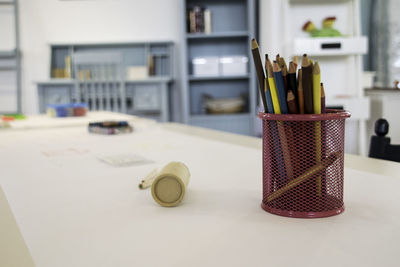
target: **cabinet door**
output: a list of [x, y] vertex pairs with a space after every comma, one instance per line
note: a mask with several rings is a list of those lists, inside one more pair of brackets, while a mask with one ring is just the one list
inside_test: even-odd
[[160, 89], [159, 85], [155, 85], [154, 84], [150, 85], [139, 85], [135, 86], [135, 88], [133, 92], [133, 106], [134, 110], [138, 111], [143, 110], [160, 110], [160, 103], [161, 105], [160, 96]]
[[46, 86], [48, 85], [40, 85], [39, 88], [39, 112], [42, 113], [46, 112], [46, 106], [49, 104], [56, 104], [71, 103], [72, 101], [72, 87], [74, 86], [65, 85], [61, 85], [57, 86], [53, 85]]

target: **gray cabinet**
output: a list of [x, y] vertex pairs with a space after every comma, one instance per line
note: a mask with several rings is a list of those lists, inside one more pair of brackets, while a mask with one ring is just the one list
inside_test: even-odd
[[91, 110], [108, 110], [150, 117], [162, 121], [169, 121], [169, 90], [173, 81], [172, 68], [173, 70], [173, 42], [151, 42], [145, 43], [97, 44], [59, 44], [51, 46], [50, 80], [38, 83], [39, 108], [40, 112], [45, 112], [47, 104], [75, 102], [86, 102]]
[[[169, 109], [168, 92], [172, 79], [170, 78], [152, 78], [152, 79], [132, 81], [125, 81], [125, 91], [126, 113], [129, 114], [147, 117], [158, 120], [159, 121], [166, 122], [170, 120]], [[39, 102], [39, 113], [46, 113], [46, 107], [48, 104], [63, 103], [70, 103], [75, 101], [75, 80], [67, 80], [62, 82], [58, 80], [52, 79], [52, 80], [40, 82], [37, 82]]]
[[[22, 101], [21, 92], [21, 56], [19, 34], [19, 6], [17, 0], [10, 0], [6, 1], [2, 0], [0, 3], [0, 15], [1, 27], [0, 31], [1, 35], [0, 58], [0, 113], [22, 113], [21, 99]], [[10, 36], [13, 40], [8, 40]]]
[[[229, 1], [217, 0], [182, 0], [184, 9], [181, 11], [183, 24], [182, 33], [181, 64], [182, 68], [181, 76], [182, 96], [182, 106], [184, 122], [192, 125], [243, 134], [254, 135], [254, 119], [255, 121], [257, 91], [254, 68], [251, 62], [250, 43], [255, 34], [255, 26], [256, 16], [255, 0], [233, 0]], [[223, 65], [219, 65], [219, 74], [214, 74], [207, 76], [207, 70], [201, 74], [195, 72], [194, 64], [209, 64], [200, 62], [201, 60], [205, 61], [209, 59], [212, 63], [217, 58], [220, 63], [223, 59], [236, 57], [247, 58], [246, 66], [247, 72], [228, 75], [221, 70]], [[210, 96], [215, 99], [245, 99], [245, 105], [240, 113], [218, 114], [209, 113], [205, 107], [205, 95]], [[198, 7], [205, 9], [211, 13], [211, 30], [203, 32], [192, 32], [190, 24], [190, 18], [193, 14], [188, 14], [189, 10], [199, 9]]]

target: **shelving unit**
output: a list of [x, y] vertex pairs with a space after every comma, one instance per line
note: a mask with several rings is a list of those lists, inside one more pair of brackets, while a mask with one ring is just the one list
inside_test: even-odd
[[[19, 31], [19, 17], [18, 0], [0, 0], [0, 13], [1, 23], [4, 24], [3, 29], [13, 29], [13, 33], [8, 33], [10, 40], [7, 40], [7, 33], [2, 33], [2, 45], [0, 48], [0, 113], [18, 113], [22, 112], [21, 103], [21, 61], [20, 54]], [[4, 45], [8, 47], [3, 47]]]
[[[44, 113], [48, 104], [75, 102], [88, 102], [90, 110], [97, 110], [101, 109], [110, 110], [143, 116], [163, 121], [169, 121], [169, 88], [173, 80], [173, 42], [165, 42], [129, 43], [95, 44], [55, 44], [50, 46], [51, 56], [49, 80], [45, 81], [38, 81], [39, 111]], [[117, 55], [121, 60], [119, 68], [122, 72], [118, 75], [118, 86], [115, 79], [111, 77], [113, 71], [105, 66], [100, 70], [100, 66], [91, 62], [80, 64], [85, 67], [89, 76], [101, 74], [101, 77], [82, 77], [82, 73], [75, 73], [78, 65], [74, 60], [80, 57], [87, 58], [92, 61], [98, 57], [100, 61]], [[149, 57], [153, 58], [154, 73], [140, 77], [130, 78], [128, 73], [130, 68], [143, 68], [147, 74]], [[117, 93], [122, 88], [122, 95], [117, 97]], [[107, 102], [110, 97], [113, 98], [111, 103]]]
[[[183, 0], [182, 24], [187, 25], [186, 16], [187, 9], [196, 6], [205, 7], [211, 11], [212, 22], [211, 33], [188, 33], [185, 26], [182, 30], [182, 44], [181, 52], [182, 80], [181, 84], [182, 90], [182, 104], [183, 122], [192, 125], [226, 131], [249, 135], [254, 135], [255, 104], [256, 100], [256, 85], [254, 68], [250, 62], [250, 41], [255, 35], [255, 0], [234, 0], [230, 1], [216, 0]], [[196, 57], [207, 57], [238, 56], [236, 55], [249, 57], [248, 74], [224, 76], [210, 76], [202, 77], [193, 75], [192, 59]], [[217, 98], [229, 98], [247, 95], [247, 103], [242, 113], [228, 114], [209, 114], [205, 111], [203, 99], [204, 94]]]
[[[362, 85], [362, 55], [367, 52], [367, 37], [361, 36], [360, 21], [360, 5], [359, 0], [327, 0], [323, 1], [313, 0], [284, 0], [264, 3], [263, 12], [268, 10], [271, 16], [270, 21], [260, 21], [265, 25], [271, 25], [271, 21], [278, 19], [282, 22], [273, 26], [266, 26], [266, 30], [262, 34], [261, 47], [268, 53], [279, 53], [287, 58], [291, 58], [296, 55], [300, 56], [306, 52], [313, 60], [318, 61], [322, 70], [321, 79], [324, 83], [325, 87], [327, 106], [339, 106], [350, 111], [352, 116], [347, 125], [346, 145], [347, 152], [366, 155], [367, 142], [366, 131], [366, 122], [369, 117], [369, 100], [364, 95]], [[344, 37], [311, 38], [309, 34], [302, 31], [302, 26], [306, 21], [311, 20], [317, 28], [322, 27], [322, 19], [333, 15], [337, 18], [334, 27], [342, 33]]]

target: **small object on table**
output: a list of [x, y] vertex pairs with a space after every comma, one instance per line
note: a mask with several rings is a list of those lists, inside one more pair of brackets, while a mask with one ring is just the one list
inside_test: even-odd
[[120, 167], [139, 166], [154, 163], [154, 162], [139, 155], [134, 154], [124, 153], [125, 154], [107, 155], [102, 155], [98, 157], [99, 160], [110, 165], [114, 167]]
[[1, 115], [1, 120], [3, 121], [7, 121], [22, 120], [26, 119], [25, 115], [17, 113], [13, 114], [5, 114]]
[[10, 128], [10, 125], [8, 121], [0, 121], [0, 129]]
[[89, 132], [92, 133], [108, 135], [113, 135], [118, 134], [129, 133], [133, 131], [133, 128], [129, 125], [127, 121], [106, 121], [102, 122], [97, 122], [89, 123], [88, 128]]
[[151, 186], [151, 190], [153, 198], [157, 203], [164, 207], [173, 207], [178, 205], [182, 201], [186, 191], [190, 178], [190, 173], [188, 167], [184, 163], [180, 162], [169, 162], [159, 173], [156, 169], [146, 176], [146, 177], [139, 185], [139, 189], [144, 189]]
[[51, 104], [47, 105], [47, 112], [48, 116], [53, 117], [66, 117], [81, 116], [85, 116], [88, 109], [88, 105], [85, 103], [69, 103], [65, 104]]

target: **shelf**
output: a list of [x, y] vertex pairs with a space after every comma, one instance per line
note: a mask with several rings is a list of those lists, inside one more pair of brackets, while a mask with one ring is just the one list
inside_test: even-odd
[[0, 2], [0, 6], [3, 5], [14, 5], [15, 3], [15, 1], [14, 0], [10, 0], [6, 1], [7, 0], [1, 0]]
[[228, 76], [207, 76], [201, 77], [189, 76], [189, 81], [195, 82], [198, 81], [214, 81], [233, 80], [242, 80], [247, 79], [249, 78], [249, 74], [245, 74], [247, 75]]
[[338, 37], [304, 38], [295, 38], [291, 45], [292, 45], [291, 51], [296, 55], [300, 55], [306, 53], [310, 56], [322, 56], [359, 55], [366, 54], [368, 49], [368, 44], [367, 39], [364, 35], [359, 37]]
[[16, 50], [4, 50], [6, 51], [2, 50], [4, 51], [0, 51], [0, 58], [6, 58], [15, 57], [17, 53], [16, 54]]
[[[319, 0], [288, 0], [293, 4], [310, 4], [321, 3], [321, 1]], [[340, 3], [344, 3], [352, 1], [350, 0], [324, 0], [323, 3]]]
[[214, 32], [209, 34], [201, 33], [187, 33], [186, 36], [189, 39], [207, 39], [226, 38], [244, 38], [249, 36], [249, 33], [246, 31], [232, 31], [230, 32]]
[[234, 133], [248, 135], [252, 135], [253, 130], [251, 126], [252, 124], [253, 116], [249, 113], [235, 113], [233, 114], [212, 114], [192, 115], [189, 120], [190, 124], [195, 126], [214, 129], [217, 130], [228, 131]]
[[[163, 83], [161, 82], [168, 83], [173, 81], [172, 77], [166, 76], [162, 76], [160, 77], [152, 77], [147, 79], [135, 80], [127, 80], [123, 81], [127, 84], [142, 83]], [[36, 82], [37, 84], [44, 85], [59, 85], [61, 84], [74, 85], [76, 81], [74, 79], [62, 78], [55, 78], [45, 81], [40, 81]], [[90, 81], [89, 79], [88, 83], [113, 83], [113, 81]], [[83, 83], [82, 81], [78, 83]]]
[[250, 114], [248, 113], [231, 113], [229, 114], [207, 114], [191, 115], [191, 120], [194, 121], [213, 120], [211, 119], [217, 120], [221, 120], [233, 118], [233, 117], [238, 118], [248, 118]]
[[13, 71], [18, 69], [14, 66], [0, 66], [0, 71]]

